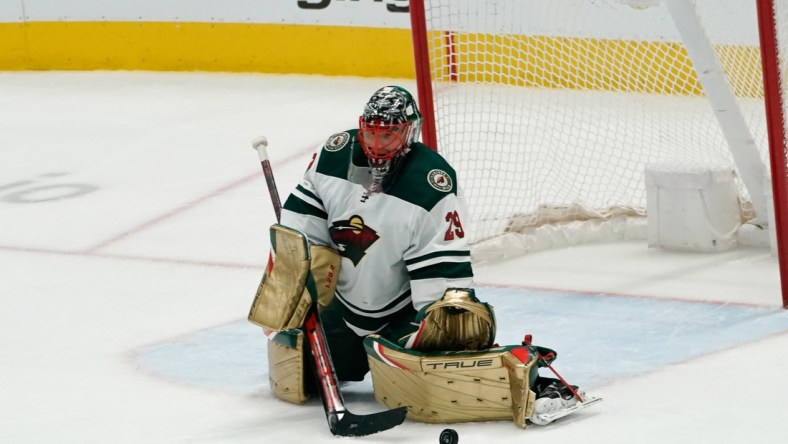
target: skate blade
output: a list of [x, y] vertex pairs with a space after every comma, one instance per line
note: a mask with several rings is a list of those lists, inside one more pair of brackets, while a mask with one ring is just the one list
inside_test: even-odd
[[562, 410], [549, 414], [541, 415], [540, 418], [547, 423], [550, 423], [558, 419], [565, 417], [585, 408], [589, 407], [602, 401], [604, 399], [600, 397], [586, 397], [583, 403], [579, 402], [572, 406]]

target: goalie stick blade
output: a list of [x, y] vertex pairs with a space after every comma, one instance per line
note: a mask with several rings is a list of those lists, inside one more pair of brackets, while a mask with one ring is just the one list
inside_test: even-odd
[[407, 412], [406, 406], [376, 413], [364, 415], [356, 415], [347, 411], [339, 413], [337, 412], [332, 412], [329, 417], [330, 430], [334, 435], [347, 437], [364, 436], [384, 431], [397, 426], [404, 422]]
[[584, 409], [593, 405], [603, 400], [603, 398], [597, 397], [588, 397], [583, 403], [579, 402], [568, 408], [555, 412], [556, 413], [541, 415], [540, 418], [546, 425], [556, 420], [572, 414], [580, 410]]

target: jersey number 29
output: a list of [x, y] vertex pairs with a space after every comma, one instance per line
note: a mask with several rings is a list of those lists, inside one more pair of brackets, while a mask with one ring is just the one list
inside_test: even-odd
[[445, 219], [449, 224], [448, 228], [445, 234], [444, 240], [449, 241], [453, 240], [456, 235], [459, 239], [464, 237], [464, 230], [463, 230], [459, 215], [456, 211], [447, 213]]

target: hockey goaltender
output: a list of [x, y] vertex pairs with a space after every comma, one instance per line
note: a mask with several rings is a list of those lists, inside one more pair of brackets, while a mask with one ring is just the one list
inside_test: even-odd
[[[529, 343], [505, 346], [495, 345], [496, 323], [493, 307], [479, 300], [471, 287], [473, 278], [468, 239], [463, 223], [469, 219], [455, 170], [436, 152], [418, 141], [422, 119], [412, 94], [397, 85], [378, 89], [365, 105], [358, 127], [331, 135], [314, 155], [303, 177], [281, 208], [281, 221], [270, 228], [273, 257], [258, 289], [248, 319], [267, 332], [270, 386], [278, 399], [302, 405], [315, 391], [321, 395], [333, 433], [347, 435], [373, 433], [398, 424], [403, 418], [432, 423], [510, 420], [523, 429], [529, 423], [544, 425], [601, 399], [587, 397], [583, 390], [557, 379], [540, 375], [539, 368], [551, 368], [556, 351]], [[368, 418], [352, 415], [356, 423], [342, 427], [342, 417], [351, 415], [343, 407], [337, 381], [360, 381], [370, 371], [376, 399], [390, 409], [388, 417]], [[268, 167], [269, 191], [275, 192]], [[278, 196], [271, 195], [278, 212]]]

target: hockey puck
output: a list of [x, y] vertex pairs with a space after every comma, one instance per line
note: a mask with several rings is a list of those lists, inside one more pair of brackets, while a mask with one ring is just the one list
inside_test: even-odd
[[457, 432], [453, 429], [445, 429], [440, 433], [439, 440], [439, 444], [457, 444], [459, 440]]

